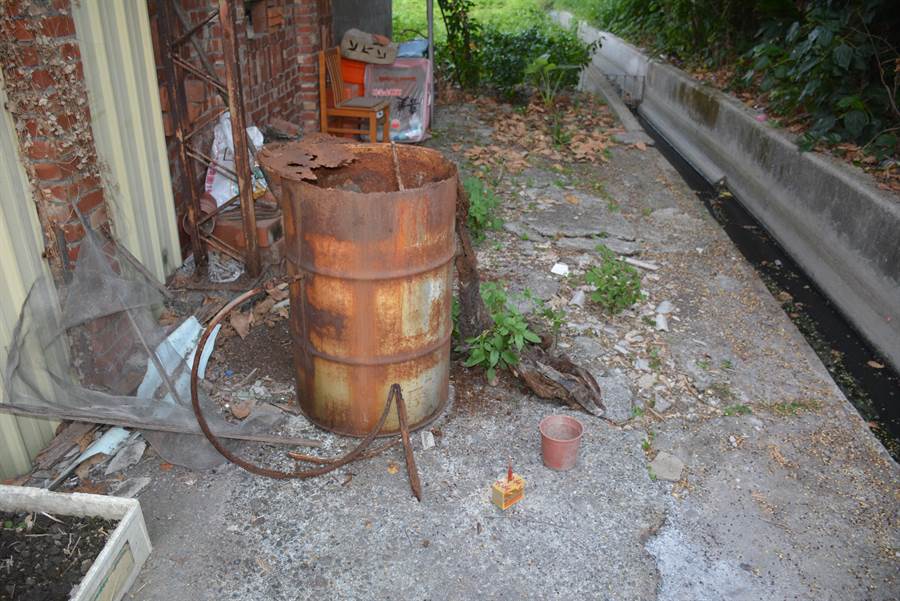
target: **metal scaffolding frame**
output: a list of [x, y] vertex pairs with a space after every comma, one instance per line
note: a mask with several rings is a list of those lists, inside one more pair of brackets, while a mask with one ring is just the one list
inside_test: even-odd
[[[249, 275], [255, 278], [262, 270], [253, 196], [252, 175], [249, 153], [257, 151], [247, 135], [242, 86], [239, 67], [239, 51], [236, 33], [235, 0], [218, 0], [218, 6], [197, 24], [192, 24], [177, 0], [159, 0], [158, 22], [161, 54], [174, 130], [178, 162], [187, 180], [188, 194], [187, 219], [197, 276], [205, 277], [208, 265], [208, 246], [243, 262]], [[238, 181], [238, 193], [210, 214], [201, 215], [200, 204], [202, 190], [198, 190], [196, 164], [206, 167], [214, 163], [220, 170]], [[230, 111], [234, 151], [234, 170], [224, 167], [191, 142], [201, 130], [213, 126], [221, 114]], [[184, 82], [187, 75], [201, 80], [219, 94], [225, 105], [210, 109], [192, 124], [188, 115], [188, 105]], [[214, 236], [210, 227], [206, 232], [203, 226], [237, 201], [240, 205], [244, 247], [243, 251]], [[198, 34], [218, 19], [221, 26], [225, 81], [221, 80], [197, 39]]]

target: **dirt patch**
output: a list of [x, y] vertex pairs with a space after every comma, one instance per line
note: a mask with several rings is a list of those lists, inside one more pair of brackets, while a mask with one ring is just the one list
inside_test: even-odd
[[218, 372], [233, 371], [232, 377], [240, 379], [256, 369], [254, 379], [267, 378], [284, 383], [294, 382], [295, 374], [293, 363], [293, 347], [287, 319], [279, 319], [271, 325], [264, 324], [254, 325], [245, 339], [241, 339], [237, 334], [226, 337], [217, 346], [210, 363]]
[[51, 601], [68, 599], [71, 589], [84, 577], [116, 526], [116, 522], [97, 518], [59, 516], [53, 520], [42, 514], [12, 513], [0, 513], [0, 601]]

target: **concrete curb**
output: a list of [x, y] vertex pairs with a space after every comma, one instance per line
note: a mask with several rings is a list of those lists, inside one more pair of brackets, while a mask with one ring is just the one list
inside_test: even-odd
[[[603, 73], [646, 74], [639, 112], [712, 183], [722, 181], [769, 231], [867, 339], [900, 370], [900, 202], [877, 188], [873, 179], [857, 169], [817, 152], [800, 152], [790, 136], [757, 120], [757, 116], [735, 99], [697, 81], [679, 69], [650, 60], [638, 50], [613, 35], [579, 23], [579, 35], [588, 42], [600, 36], [604, 43], [591, 64]], [[571, 17], [554, 16], [560, 23], [571, 23]]]

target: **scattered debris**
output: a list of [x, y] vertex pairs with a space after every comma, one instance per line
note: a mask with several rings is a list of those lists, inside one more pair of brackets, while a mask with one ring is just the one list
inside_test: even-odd
[[435, 447], [435, 441], [434, 436], [431, 431], [427, 430], [423, 430], [420, 432], [420, 436], [423, 450], [428, 450]]
[[564, 263], [555, 263], [551, 269], [551, 273], [562, 276], [565, 276], [569, 274], [569, 266]]
[[669, 331], [668, 321], [666, 315], [662, 313], [657, 313], [655, 320], [655, 327], [657, 331]]
[[585, 306], [586, 299], [586, 295], [584, 290], [578, 289], [573, 295], [569, 302], [570, 305], [581, 307]]
[[653, 263], [642, 261], [629, 257], [622, 259], [630, 265], [651, 271], [657, 271], [659, 268], [659, 266]]
[[105, 469], [105, 475], [109, 475], [123, 470], [139, 462], [143, 455], [147, 445], [139, 433], [135, 432], [130, 439], [115, 455]]
[[232, 415], [239, 420], [244, 420], [251, 414], [256, 404], [256, 399], [251, 398], [244, 401], [230, 404], [229, 409]]

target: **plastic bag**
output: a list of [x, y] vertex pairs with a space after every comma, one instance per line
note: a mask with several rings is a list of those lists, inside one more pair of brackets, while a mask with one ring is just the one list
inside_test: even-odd
[[[214, 129], [214, 137], [211, 148], [211, 155], [214, 160], [208, 167], [205, 183], [205, 191], [215, 199], [217, 206], [221, 206], [239, 193], [238, 181], [227, 171], [234, 171], [234, 144], [233, 140], [230, 113], [226, 111], [220, 117]], [[259, 167], [255, 163], [251, 153], [250, 158], [253, 174], [254, 199], [265, 192], [266, 186], [265, 179]], [[256, 148], [261, 148], [264, 141], [262, 133], [255, 125], [246, 128], [249, 139]]]
[[429, 125], [432, 103], [432, 72], [431, 63], [428, 59], [414, 58], [397, 59], [392, 65], [367, 64], [365, 72], [365, 89], [368, 96], [390, 97], [391, 140], [397, 142], [420, 142], [426, 138]]

